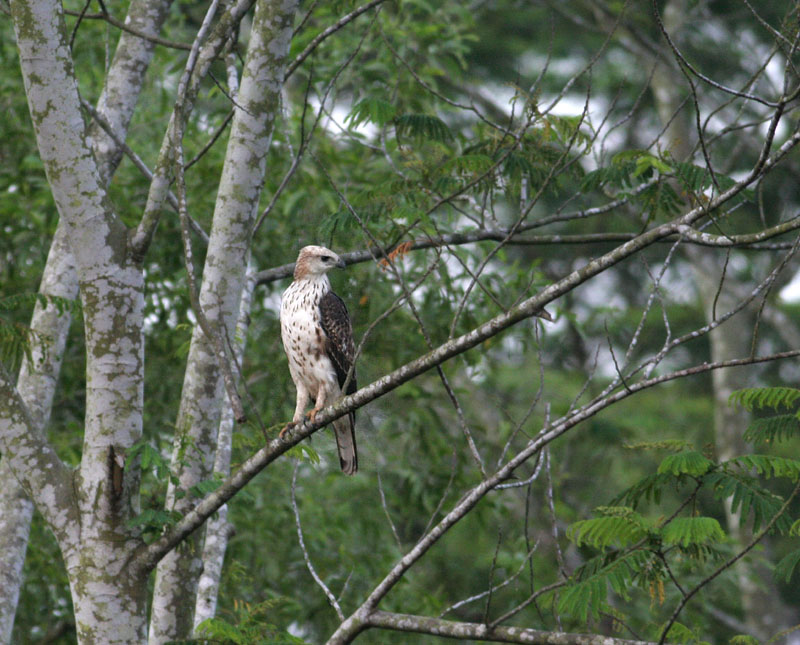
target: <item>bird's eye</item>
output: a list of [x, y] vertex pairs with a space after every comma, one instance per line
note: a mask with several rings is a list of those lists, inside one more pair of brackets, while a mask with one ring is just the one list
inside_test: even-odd
[[331, 256], [324, 256], [322, 257], [323, 261], [328, 262], [333, 261], [333, 257]]

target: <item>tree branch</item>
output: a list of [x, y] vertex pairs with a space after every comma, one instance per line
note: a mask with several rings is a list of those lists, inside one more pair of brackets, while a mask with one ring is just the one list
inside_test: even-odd
[[284, 83], [311, 53], [326, 39], [363, 13], [387, 0], [371, 0], [371, 1], [354, 10], [320, 33], [309, 44], [288, 66], [284, 78]]
[[[205, 520], [267, 465], [300, 441], [335, 419], [372, 401], [450, 358], [466, 351], [519, 322], [536, 315], [548, 303], [586, 281], [664, 237], [678, 232], [678, 227], [691, 224], [703, 217], [708, 210], [718, 208], [743, 190], [759, 176], [780, 161], [800, 140], [800, 132], [796, 132], [770, 157], [739, 182], [704, 206], [693, 209], [681, 217], [650, 230], [604, 255], [595, 259], [506, 312], [495, 317], [464, 335], [450, 340], [417, 359], [406, 364], [318, 413], [314, 424], [307, 423], [290, 431], [284, 439], [275, 439], [248, 459], [219, 489], [205, 498], [167, 533], [137, 553], [134, 566], [145, 572], [154, 566], [162, 557], [201, 525]], [[773, 355], [769, 358], [751, 358], [723, 363], [709, 364], [637, 383], [625, 391], [626, 395], [660, 382], [692, 373], [798, 355], [799, 351]], [[580, 413], [575, 413], [567, 426], [557, 424], [542, 436], [554, 438], [573, 425], [572, 419], [583, 418]], [[516, 458], [499, 471], [511, 473], [518, 464]], [[502, 483], [493, 477], [484, 481], [478, 488]], [[519, 464], [532, 454], [528, 449], [519, 454], [525, 455]], [[595, 404], [603, 408], [608, 404], [601, 401]], [[488, 488], [480, 493], [474, 503], [487, 492]], [[618, 394], [605, 399], [611, 403]], [[596, 411], [593, 405], [586, 409]]]
[[175, 107], [183, 113], [179, 116], [174, 109], [164, 136], [155, 167], [144, 211], [137, 227], [131, 238], [130, 245], [134, 257], [143, 258], [150, 244], [159, 220], [164, 201], [168, 198], [174, 162], [174, 132], [178, 118], [188, 119], [200, 86], [200, 82], [205, 76], [211, 64], [223, 49], [233, 30], [253, 5], [256, 0], [238, 0], [224, 13], [199, 50], [196, 61], [187, 61], [187, 68], [191, 66], [192, 72], [182, 93], [179, 89]]
[[71, 470], [60, 459], [37, 425], [2, 363], [0, 363], [0, 436], [0, 450], [3, 455], [3, 460], [9, 463], [13, 472], [50, 524], [51, 528], [57, 535], [71, 523], [78, 521], [71, 483]]
[[[793, 242], [780, 242], [767, 245], [761, 243], [769, 239], [800, 229], [800, 216], [783, 223], [755, 233], [735, 235], [715, 235], [701, 232], [689, 226], [678, 226], [678, 232], [663, 237], [655, 243], [673, 244], [682, 238], [685, 243], [709, 247], [724, 248], [734, 247], [752, 250], [773, 251], [791, 249]], [[595, 233], [597, 234], [567, 235], [512, 236], [507, 243], [514, 245], [591, 244], [628, 242], [637, 238], [639, 233]], [[406, 242], [404, 249], [408, 251], [436, 248], [451, 245], [456, 246], [485, 241], [504, 241], [511, 232], [506, 230], [489, 230], [485, 229], [466, 233], [455, 233]], [[340, 254], [347, 265], [362, 263], [390, 254], [400, 244], [396, 244], [377, 250], [373, 248]], [[262, 285], [289, 277], [293, 274], [295, 263], [289, 263], [260, 271], [256, 276], [257, 284]]]
[[77, 16], [82, 19], [97, 20], [103, 20], [115, 27], [138, 37], [144, 40], [173, 49], [189, 51], [192, 45], [167, 40], [154, 35], [150, 35], [141, 30], [135, 28], [115, 18], [107, 12], [93, 14], [89, 14], [67, 10], [65, 10], [65, 14], [72, 16]]
[[792, 492], [778, 511], [764, 528], [739, 552], [721, 565], [713, 572], [701, 581], [688, 592], [684, 594], [664, 628], [657, 644], [663, 645], [670, 629], [683, 609], [695, 594], [742, 558], [758, 544], [771, 530], [777, 521], [785, 512], [800, 490], [800, 482], [798, 482]]
[[592, 634], [580, 634], [561, 632], [551, 632], [525, 628], [499, 626], [492, 628], [480, 623], [458, 622], [430, 617], [375, 610], [366, 619], [364, 628], [378, 628], [396, 631], [420, 633], [464, 640], [472, 640], [533, 645], [643, 645], [649, 641], [637, 641]]

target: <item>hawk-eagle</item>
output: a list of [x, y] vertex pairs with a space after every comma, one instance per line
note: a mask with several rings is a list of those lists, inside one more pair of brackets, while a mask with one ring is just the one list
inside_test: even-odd
[[[280, 311], [281, 333], [284, 350], [288, 358], [290, 372], [296, 388], [296, 406], [292, 422], [282, 432], [302, 421], [304, 412], [310, 398], [314, 399], [314, 407], [307, 415], [312, 421], [319, 410], [340, 398], [349, 373], [352, 372], [347, 389], [347, 395], [357, 390], [354, 366], [355, 353], [351, 323], [345, 304], [331, 289], [327, 272], [334, 267], [344, 268], [345, 264], [335, 253], [322, 246], [306, 246], [300, 250], [294, 272], [294, 280], [283, 294]], [[351, 412], [333, 422], [341, 468], [346, 475], [354, 474], [358, 467], [356, 442], [354, 429], [355, 413]]]

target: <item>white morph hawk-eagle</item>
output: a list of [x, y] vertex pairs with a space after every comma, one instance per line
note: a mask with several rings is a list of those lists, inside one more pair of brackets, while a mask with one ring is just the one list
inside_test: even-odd
[[[344, 302], [332, 291], [327, 272], [334, 267], [345, 268], [345, 263], [334, 253], [323, 246], [305, 246], [299, 253], [294, 272], [294, 280], [283, 294], [280, 311], [281, 333], [284, 350], [288, 358], [290, 372], [297, 391], [296, 406], [292, 422], [281, 433], [301, 422], [310, 398], [314, 398], [314, 407], [307, 415], [312, 421], [322, 408], [333, 403], [341, 396], [348, 374], [352, 372], [347, 389], [347, 395], [357, 390], [355, 371], [353, 367], [355, 353], [351, 322]], [[333, 422], [341, 468], [346, 475], [354, 474], [358, 467], [354, 426], [356, 413], [351, 412]]]

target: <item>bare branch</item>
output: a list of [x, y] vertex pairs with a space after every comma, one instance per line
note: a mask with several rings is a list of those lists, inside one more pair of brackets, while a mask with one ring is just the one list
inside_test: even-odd
[[340, 19], [335, 23], [318, 34], [300, 54], [288, 66], [285, 74], [284, 81], [290, 77], [297, 68], [323, 41], [363, 13], [387, 0], [371, 0], [371, 1], [354, 10]]
[[[130, 247], [135, 257], [143, 258], [151, 242], [160, 217], [163, 204], [167, 197], [174, 167], [174, 150], [173, 143], [176, 127], [185, 127], [177, 120], [188, 118], [199, 90], [201, 80], [204, 78], [212, 62], [222, 51], [229, 39], [231, 33], [256, 0], [237, 0], [223, 14], [198, 51], [196, 61], [191, 56], [187, 63], [187, 68], [191, 68], [192, 72], [188, 79], [182, 79], [171, 118], [165, 133], [151, 182], [146, 204], [140, 221], [130, 240]], [[203, 41], [199, 32], [194, 44], [197, 45]]]
[[[592, 634], [579, 634], [560, 632], [551, 632], [515, 627], [497, 626], [491, 629], [484, 624], [452, 621], [435, 618], [375, 610], [369, 614], [364, 622], [364, 628], [372, 627], [398, 631], [420, 633], [465, 640], [473, 640], [534, 645], [644, 645], [647, 641], [637, 641]], [[343, 643], [348, 641], [330, 639], [328, 644]]]
[[341, 622], [344, 620], [344, 615], [338, 601], [324, 582], [317, 573], [312, 563], [304, 541], [299, 511], [296, 499], [296, 478], [300, 462], [295, 463], [291, 484], [291, 501], [294, 514], [298, 540], [307, 567], [314, 580], [323, 591], [334, 609]]
[[94, 14], [90, 14], [65, 10], [65, 14], [91, 20], [103, 20], [115, 27], [143, 39], [168, 48], [188, 51], [191, 50], [192, 45], [167, 40], [157, 36], [149, 35], [144, 32], [129, 25], [115, 18], [106, 12]]
[[[495, 317], [464, 335], [450, 340], [415, 360], [397, 369], [318, 413], [313, 423], [306, 423], [289, 432], [285, 438], [273, 440], [244, 463], [241, 468], [219, 489], [207, 497], [160, 539], [140, 550], [134, 568], [149, 570], [170, 550], [203, 523], [207, 517], [245, 485], [258, 472], [292, 446], [333, 420], [376, 399], [422, 373], [467, 350], [521, 321], [536, 315], [547, 303], [666, 236], [677, 233], [678, 226], [689, 225], [703, 217], [707, 209], [717, 208], [735, 196], [767, 170], [779, 162], [800, 140], [800, 133], [796, 132], [768, 159], [739, 182], [704, 206], [693, 209], [677, 219], [654, 228], [608, 253], [593, 260], [510, 310]], [[489, 489], [498, 484], [538, 449], [579, 421], [620, 398], [661, 382], [713, 369], [750, 364], [798, 355], [797, 351], [698, 366], [632, 384], [629, 391], [619, 392], [582, 409], [546, 431], [495, 474], [483, 482], [461, 501], [457, 509], [467, 512]], [[408, 562], [398, 573], [392, 574], [375, 589], [368, 602], [376, 602], [391, 588], [414, 559], [407, 555]], [[431, 545], [447, 528], [438, 533], [437, 526], [428, 537], [435, 534]], [[348, 618], [341, 629], [354, 629]], [[448, 521], [449, 515], [439, 526]]]

